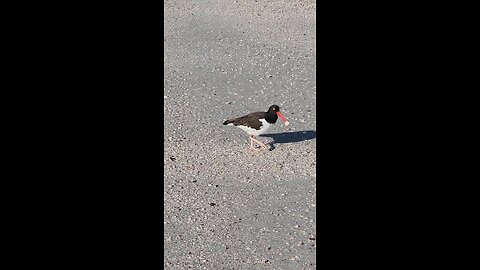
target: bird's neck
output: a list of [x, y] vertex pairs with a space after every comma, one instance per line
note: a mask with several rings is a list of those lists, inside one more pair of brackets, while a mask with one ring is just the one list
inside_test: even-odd
[[278, 117], [276, 113], [268, 112], [267, 112], [265, 116], [265, 120], [269, 123], [273, 124], [274, 123], [277, 121]]

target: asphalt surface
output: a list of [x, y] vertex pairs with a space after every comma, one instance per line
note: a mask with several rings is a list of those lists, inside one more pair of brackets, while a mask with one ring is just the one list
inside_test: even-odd
[[[317, 140], [316, 129], [316, 1], [272, 1], [256, 0], [220, 1], [164, 0], [164, 150], [164, 269], [316, 269], [316, 147]], [[262, 142], [272, 142], [270, 151], [251, 152], [247, 134], [238, 128], [222, 125], [224, 120], [257, 111], [266, 111], [271, 104], [278, 104], [290, 124], [287, 128], [280, 119], [266, 135], [259, 138]]]

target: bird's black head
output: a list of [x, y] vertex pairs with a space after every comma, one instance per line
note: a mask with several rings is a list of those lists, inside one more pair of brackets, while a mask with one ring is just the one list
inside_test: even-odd
[[267, 112], [267, 118], [266, 120], [270, 123], [274, 123], [276, 122], [278, 117], [279, 117], [285, 122], [285, 126], [286, 125], [290, 124], [288, 122], [282, 114], [278, 105], [274, 105], [270, 106], [268, 111]]
[[280, 111], [280, 109], [278, 105], [273, 105], [271, 106], [270, 106], [268, 111], [269, 113], [273, 113], [275, 114]]

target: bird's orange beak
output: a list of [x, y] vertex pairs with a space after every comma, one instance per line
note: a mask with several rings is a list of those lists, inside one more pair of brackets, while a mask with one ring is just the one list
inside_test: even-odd
[[289, 123], [281, 113], [282, 112], [277, 111], [276, 114], [284, 121], [286, 126], [290, 124]]

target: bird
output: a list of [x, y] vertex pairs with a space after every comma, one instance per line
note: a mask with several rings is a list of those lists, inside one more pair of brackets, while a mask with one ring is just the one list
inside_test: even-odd
[[273, 105], [269, 107], [268, 112], [257, 112], [251, 113], [241, 117], [231, 119], [224, 121], [223, 125], [232, 125], [237, 127], [245, 131], [249, 135], [250, 141], [250, 149], [256, 150], [254, 146], [254, 141], [258, 143], [262, 147], [267, 150], [268, 150], [265, 144], [254, 138], [256, 136], [258, 136], [264, 133], [270, 128], [271, 124], [275, 124], [279, 116], [287, 127], [289, 123], [282, 114], [278, 105]]

